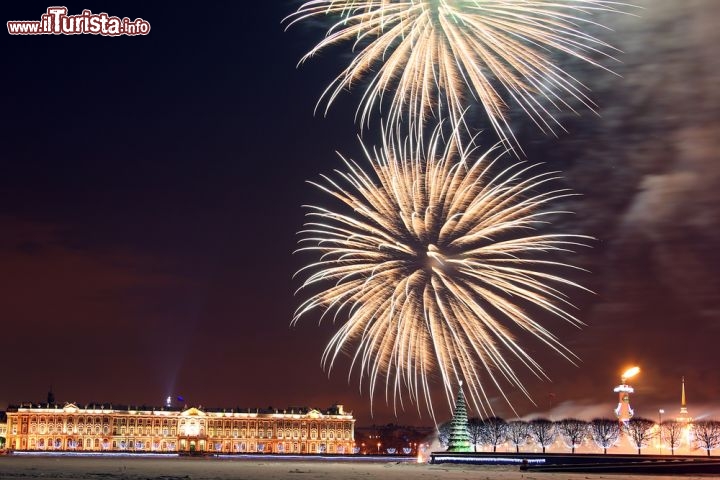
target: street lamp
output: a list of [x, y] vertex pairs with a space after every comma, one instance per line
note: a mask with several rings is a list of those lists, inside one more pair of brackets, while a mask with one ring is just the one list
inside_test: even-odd
[[377, 453], [380, 454], [380, 450], [381, 444], [379, 441], [377, 444]]

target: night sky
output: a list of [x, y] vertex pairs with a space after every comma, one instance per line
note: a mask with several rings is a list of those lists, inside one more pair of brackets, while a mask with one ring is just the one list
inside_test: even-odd
[[[44, 399], [51, 385], [58, 401], [161, 405], [167, 395], [183, 395], [186, 403], [208, 407], [327, 406], [340, 402], [355, 413], [359, 424], [382, 423], [430, 424], [411, 407], [395, 416], [379, 394], [371, 418], [367, 392], [359, 393], [356, 376], [347, 382], [347, 361], [328, 377], [319, 359], [334, 326], [309, 318], [290, 328], [299, 281], [291, 277], [309, 258], [293, 254], [304, 213], [302, 205], [328, 202], [307, 181], [341, 166], [336, 151], [361, 160], [353, 109], [358, 97], [346, 94], [327, 117], [312, 114], [319, 94], [350, 57], [346, 48], [331, 50], [297, 69], [297, 61], [323, 34], [323, 25], [303, 24], [285, 31], [281, 21], [299, 2], [261, 1], [257, 2], [105, 2], [63, 3], [73, 15], [86, 9], [150, 22], [149, 36], [2, 36], [2, 129], [0, 135], [0, 320], [2, 327], [0, 406]], [[716, 370], [720, 338], [720, 119], [720, 66], [717, 59], [719, 3], [712, 0], [645, 0], [635, 16], [603, 18], [616, 32], [598, 32], [619, 48], [619, 62], [605, 61], [619, 76], [569, 62], [567, 66], [591, 89], [601, 114], [559, 115], [568, 131], [555, 139], [533, 130], [521, 115], [510, 118], [530, 159], [563, 172], [567, 186], [583, 195], [564, 205], [576, 213], [554, 227], [595, 237], [592, 247], [564, 259], [591, 271], [573, 278], [596, 293], [569, 292], [586, 327], [578, 330], [551, 319], [544, 319], [581, 360], [575, 367], [530, 338], [524, 345], [544, 365], [552, 382], [521, 373], [536, 405], [514, 391], [509, 395], [519, 415], [611, 416], [619, 374], [634, 363], [641, 367], [633, 403], [639, 415], [654, 418], [659, 407], [673, 413], [679, 406], [680, 378], [686, 377], [690, 413], [720, 414], [720, 378]], [[38, 20], [50, 4], [30, 1], [1, 6], [2, 20]], [[499, 398], [492, 405], [501, 416], [513, 416]], [[444, 404], [436, 408], [440, 421], [449, 415]], [[492, 131], [485, 131], [481, 143], [493, 144]], [[364, 135], [372, 145], [374, 132]]]

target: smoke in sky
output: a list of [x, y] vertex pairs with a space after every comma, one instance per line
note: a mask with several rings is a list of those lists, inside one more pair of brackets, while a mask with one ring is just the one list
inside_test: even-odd
[[533, 131], [519, 115], [512, 121], [523, 137], [530, 161], [545, 161], [562, 172], [568, 186], [582, 195], [564, 205], [577, 214], [560, 228], [596, 237], [592, 251], [568, 259], [593, 272], [580, 280], [597, 294], [581, 300], [579, 317], [589, 325], [581, 331], [561, 334], [581, 359], [578, 369], [559, 362], [546, 364], [552, 384], [538, 384], [532, 395], [541, 408], [548, 391], [562, 400], [612, 396], [611, 388], [622, 369], [638, 362], [644, 369], [637, 381], [640, 405], [650, 397], [668, 405], [678, 396], [681, 376], [688, 378], [696, 400], [710, 402], [720, 397], [720, 387], [706, 380], [714, 377], [716, 340], [720, 325], [720, 252], [720, 119], [720, 60], [715, 49], [720, 42], [720, 2], [709, 0], [641, 0], [630, 15], [609, 15], [598, 20], [614, 29], [608, 37], [618, 49], [618, 62], [603, 60], [617, 75], [570, 63], [569, 67], [591, 89], [590, 96], [598, 102], [600, 116], [563, 114], [559, 117], [569, 132], [554, 139]]

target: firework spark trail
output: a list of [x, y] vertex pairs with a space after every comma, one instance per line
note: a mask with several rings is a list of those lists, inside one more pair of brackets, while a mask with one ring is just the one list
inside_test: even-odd
[[366, 126], [375, 107], [382, 109], [385, 94], [390, 97], [386, 120], [397, 125], [406, 120], [412, 134], [421, 140], [428, 118], [434, 117], [439, 123], [448, 118], [455, 133], [473, 135], [462, 115], [471, 106], [480, 103], [491, 125], [507, 148], [517, 148], [518, 144], [507, 120], [507, 111], [512, 103], [522, 109], [543, 132], [554, 134], [556, 128], [563, 128], [553, 115], [565, 109], [576, 111], [565, 99], [573, 99], [594, 112], [595, 106], [586, 93], [587, 87], [552, 60], [551, 55], [556, 53], [577, 58], [605, 70], [593, 57], [611, 57], [613, 47], [583, 30], [590, 26], [603, 28], [592, 17], [604, 12], [622, 12], [621, 8], [629, 5], [607, 0], [314, 0], [305, 3], [287, 19], [291, 24], [314, 17], [328, 15], [338, 20], [328, 31], [327, 36], [302, 58], [301, 63], [332, 45], [349, 42], [357, 52], [349, 65], [326, 88], [318, 105], [325, 101], [325, 112], [342, 92], [363, 78], [368, 81], [357, 112], [361, 125]]
[[379, 381], [384, 378], [386, 401], [392, 392], [394, 408], [403, 407], [403, 389], [420, 410], [420, 396], [433, 416], [429, 383], [439, 375], [448, 401], [452, 406], [454, 386], [463, 378], [477, 411], [490, 412], [486, 385], [493, 385], [501, 394], [503, 385], [511, 384], [529, 395], [510, 363], [520, 362], [537, 376], [545, 377], [542, 367], [521, 347], [514, 332], [522, 330], [571, 361], [575, 357], [551, 332], [530, 317], [523, 307], [534, 306], [577, 326], [582, 323], [565, 310], [572, 306], [560, 287], [582, 287], [549, 271], [571, 266], [541, 257], [549, 252], [569, 251], [589, 238], [567, 234], [541, 234], [536, 231], [552, 215], [567, 212], [547, 211], [548, 203], [574, 194], [566, 190], [546, 190], [557, 179], [556, 172], [538, 172], [538, 166], [519, 162], [503, 169], [499, 166], [503, 152], [497, 147], [481, 155], [449, 144], [442, 148], [439, 127], [423, 149], [395, 134], [388, 137], [381, 149], [365, 150], [370, 169], [367, 173], [353, 160], [343, 159], [347, 171], [336, 170], [337, 177], [323, 176], [316, 186], [336, 199], [342, 209], [309, 206], [308, 220], [300, 234], [300, 250], [315, 253], [318, 260], [297, 272], [304, 279], [299, 291], [315, 291], [297, 308], [293, 323], [317, 310], [341, 324], [323, 353], [323, 365], [330, 371], [341, 352], [351, 353], [352, 358], [348, 379], [357, 369], [361, 386], [368, 381], [371, 403]]

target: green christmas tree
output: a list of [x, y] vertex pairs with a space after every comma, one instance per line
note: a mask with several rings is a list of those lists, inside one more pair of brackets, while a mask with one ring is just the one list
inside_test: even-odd
[[468, 430], [468, 421], [465, 400], [462, 387], [462, 382], [461, 380], [454, 413], [451, 423], [448, 452], [466, 452], [470, 451], [470, 438]]

